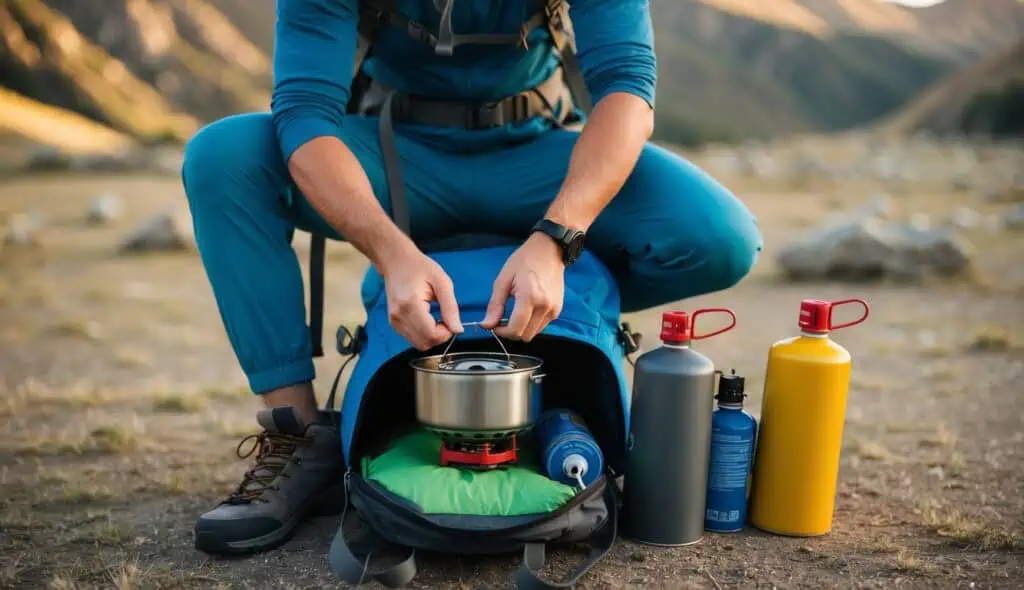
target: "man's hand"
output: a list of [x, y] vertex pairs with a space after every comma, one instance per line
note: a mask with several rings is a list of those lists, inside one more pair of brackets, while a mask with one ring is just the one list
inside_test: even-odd
[[[493, 329], [498, 336], [529, 342], [561, 313], [564, 294], [564, 274], [565, 268], [560, 247], [549, 237], [540, 233], [533, 233], [529, 239], [510, 256], [496, 280], [492, 297], [488, 305], [485, 319], [480, 324], [487, 329]], [[509, 295], [517, 300], [507, 326], [497, 327], [502, 318]]]
[[[382, 271], [384, 277], [388, 303], [389, 320], [392, 327], [418, 350], [425, 351], [444, 342], [463, 331], [452, 281], [438, 263], [416, 250], [389, 261]], [[438, 323], [430, 312], [431, 301], [438, 301], [443, 322]]]

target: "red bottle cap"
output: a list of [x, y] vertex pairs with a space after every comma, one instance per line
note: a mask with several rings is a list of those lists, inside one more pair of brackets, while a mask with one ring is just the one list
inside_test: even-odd
[[[832, 302], [812, 299], [806, 299], [801, 302], [798, 324], [803, 331], [811, 333], [822, 334], [861, 323], [868, 317], [870, 309], [867, 303], [861, 299], [856, 298]], [[835, 308], [849, 303], [856, 303], [863, 306], [864, 312], [858, 319], [842, 324], [832, 324], [832, 314]]]
[[[662, 320], [662, 328], [660, 338], [665, 344], [683, 344], [692, 340], [704, 339], [728, 331], [736, 325], [736, 316], [732, 310], [724, 308], [709, 308], [697, 310], [690, 316], [684, 311], [676, 311], [664, 312]], [[694, 328], [697, 317], [705, 313], [725, 313], [730, 316], [731, 322], [728, 326], [708, 334], [696, 335]]]

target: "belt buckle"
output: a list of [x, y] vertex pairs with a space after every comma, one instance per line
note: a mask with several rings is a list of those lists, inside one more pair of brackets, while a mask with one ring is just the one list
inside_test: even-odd
[[469, 110], [469, 121], [471, 128], [483, 129], [496, 127], [503, 124], [502, 113], [500, 107], [500, 103], [493, 103], [478, 106]]

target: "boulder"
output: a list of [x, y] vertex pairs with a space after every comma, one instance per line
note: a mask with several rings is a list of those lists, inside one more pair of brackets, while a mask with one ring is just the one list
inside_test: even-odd
[[782, 249], [776, 259], [785, 278], [792, 280], [817, 280], [826, 279], [862, 281], [892, 278], [903, 280], [916, 280], [932, 275], [948, 277], [963, 273], [969, 267], [972, 251], [971, 245], [949, 230], [917, 227], [908, 223], [888, 221], [871, 214], [850, 217], [844, 221], [815, 230]]
[[1023, 203], [1012, 206], [1006, 214], [1003, 221], [1006, 229], [1015, 231], [1024, 230], [1024, 203]]
[[19, 213], [10, 217], [3, 228], [0, 228], [0, 237], [4, 246], [25, 247], [32, 247], [41, 245], [38, 236], [45, 223], [43, 216], [38, 213]]
[[147, 219], [127, 235], [118, 250], [122, 253], [165, 252], [176, 252], [194, 250], [195, 245], [191, 222], [187, 212], [178, 210], [171, 210], [156, 215]]
[[91, 225], [105, 225], [120, 218], [123, 213], [123, 203], [119, 197], [112, 195], [102, 195], [94, 199], [90, 204], [86, 217], [86, 222]]
[[973, 229], [979, 227], [984, 220], [984, 216], [980, 213], [968, 207], [958, 207], [952, 214], [950, 218], [949, 223], [954, 227], [962, 229]]

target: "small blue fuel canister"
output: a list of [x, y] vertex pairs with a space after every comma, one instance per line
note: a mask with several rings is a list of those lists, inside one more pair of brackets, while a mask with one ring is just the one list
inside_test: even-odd
[[720, 375], [717, 395], [718, 405], [712, 416], [712, 434], [705, 518], [705, 529], [714, 532], [737, 532], [746, 527], [748, 492], [757, 427], [756, 419], [743, 409], [744, 391], [744, 378], [736, 375], [734, 370], [731, 375]]
[[548, 477], [567, 485], [589, 486], [600, 476], [604, 468], [602, 451], [580, 418], [573, 412], [561, 409], [548, 411], [541, 415], [533, 427], [543, 466]]

